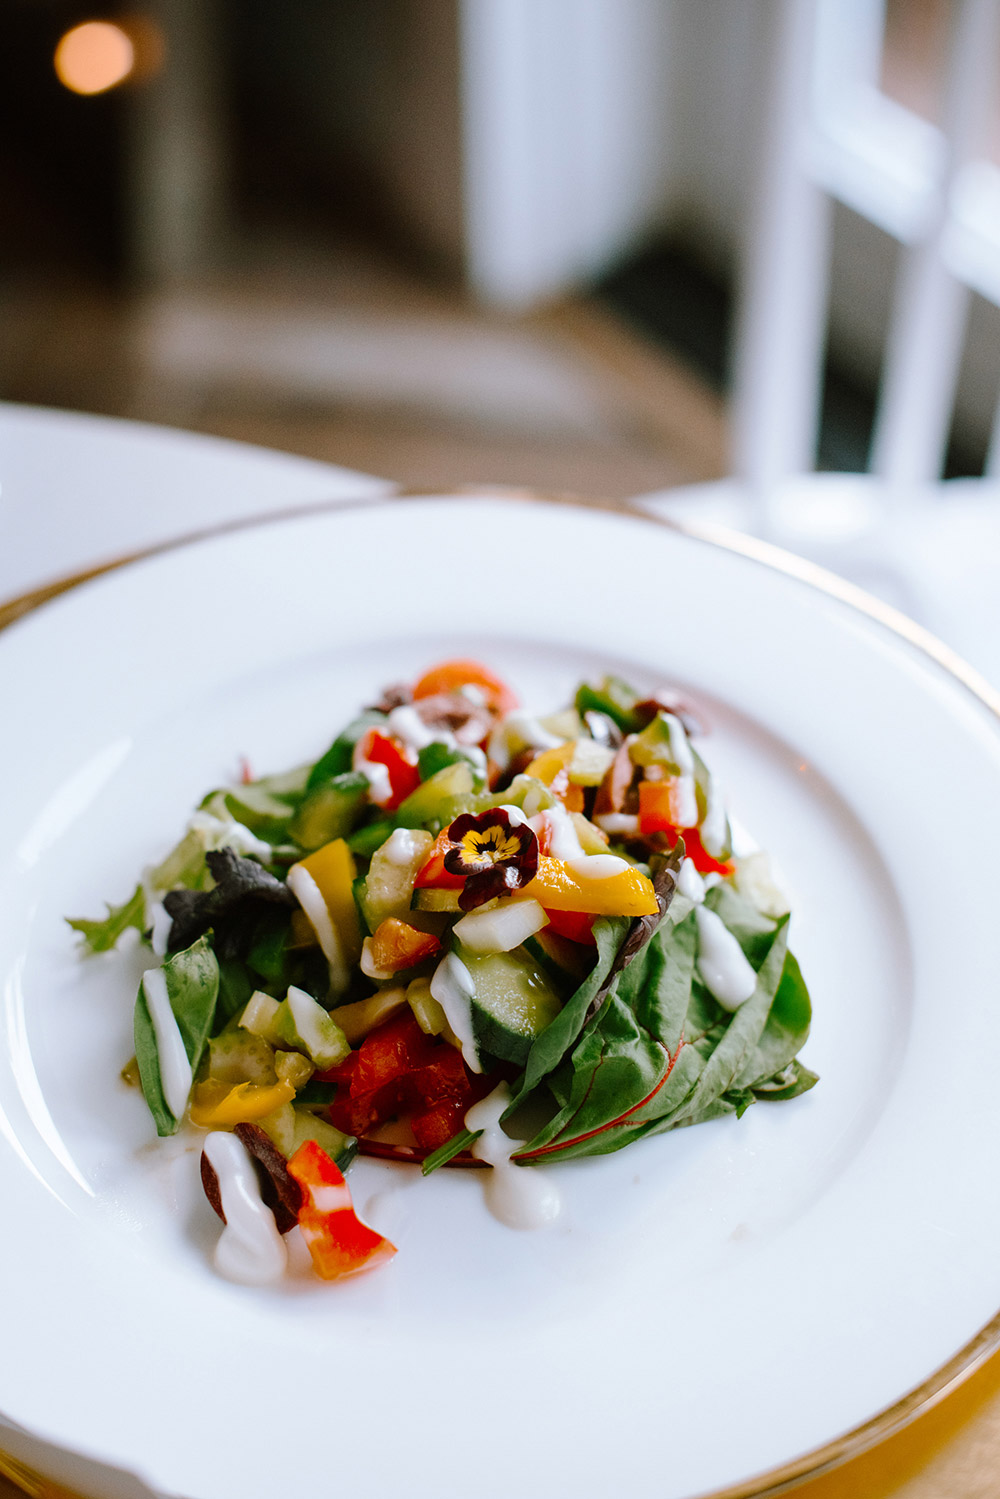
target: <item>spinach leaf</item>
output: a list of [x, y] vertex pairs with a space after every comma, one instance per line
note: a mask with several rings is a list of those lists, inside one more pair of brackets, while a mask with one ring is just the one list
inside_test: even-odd
[[756, 1088], [789, 1066], [808, 1038], [811, 1020], [811, 1003], [797, 960], [789, 951], [785, 957], [781, 978], [762, 1034], [748, 1057], [735, 1085], [744, 1088]]
[[[166, 959], [163, 968], [170, 1005], [178, 1025], [193, 1072], [200, 1061], [212, 1024], [219, 987], [219, 965], [206, 937], [202, 938], [189, 948]], [[155, 1031], [141, 983], [134, 1011], [134, 1045], [143, 1092], [160, 1136], [176, 1133], [178, 1121], [169, 1109], [163, 1094]]]
[[629, 928], [627, 918], [600, 918], [593, 927], [598, 956], [595, 966], [550, 1025], [538, 1036], [531, 1048], [521, 1083], [503, 1117], [507, 1119], [516, 1107], [559, 1063], [580, 1034], [593, 1000], [601, 991]]
[[758, 972], [757, 985], [752, 995], [733, 1014], [718, 1042], [707, 1059], [697, 1085], [675, 1122], [679, 1123], [694, 1116], [733, 1086], [762, 1034], [781, 978], [787, 949], [787, 916], [770, 935], [770, 947]]
[[140, 883], [127, 901], [118, 906], [107, 905], [108, 916], [103, 919], [67, 918], [67, 924], [83, 936], [82, 946], [92, 954], [112, 950], [127, 928], [135, 928], [142, 935], [147, 928], [145, 909], [145, 896]]
[[812, 1088], [819, 1081], [818, 1076], [796, 1059], [780, 1072], [762, 1082], [755, 1084], [753, 1091], [758, 1099], [782, 1101], [796, 1097]]

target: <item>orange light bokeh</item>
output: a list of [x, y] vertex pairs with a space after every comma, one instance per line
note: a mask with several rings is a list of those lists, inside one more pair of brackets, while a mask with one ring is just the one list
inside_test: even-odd
[[135, 63], [135, 50], [132, 40], [121, 27], [107, 21], [88, 21], [73, 28], [60, 39], [54, 57], [55, 73], [66, 88], [81, 95], [92, 95], [105, 92], [123, 82], [132, 73]]

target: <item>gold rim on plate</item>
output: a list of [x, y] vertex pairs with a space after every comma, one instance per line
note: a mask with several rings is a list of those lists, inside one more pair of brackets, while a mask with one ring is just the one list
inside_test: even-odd
[[[592, 509], [667, 529], [707, 545], [737, 554], [838, 600], [907, 642], [954, 678], [1000, 721], [1000, 693], [949, 646], [900, 611], [826, 569], [767, 542], [719, 525], [663, 517], [625, 505], [570, 495], [504, 487], [470, 486], [456, 490], [405, 490], [384, 496], [295, 507], [196, 532], [95, 566], [26, 593], [0, 605], [0, 630], [77, 586], [141, 560], [226, 534], [299, 518], [422, 498], [511, 500]], [[698, 1499], [765, 1499], [826, 1473], [892, 1436], [943, 1401], [1000, 1350], [1000, 1310], [995, 1317], [931, 1376], [873, 1417], [813, 1451], [748, 1480], [701, 1495]], [[0, 1450], [0, 1476], [8, 1478], [34, 1499], [82, 1499], [70, 1490], [52, 1483]]]

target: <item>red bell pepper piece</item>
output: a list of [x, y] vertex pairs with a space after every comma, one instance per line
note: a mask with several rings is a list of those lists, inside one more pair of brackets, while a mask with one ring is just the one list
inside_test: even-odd
[[465, 882], [464, 876], [451, 873], [444, 866], [444, 856], [454, 845], [445, 828], [437, 837], [425, 861], [415, 878], [415, 888], [442, 888], [459, 889], [463, 887]]
[[398, 918], [390, 917], [381, 922], [372, 938], [371, 957], [376, 968], [384, 972], [393, 974], [412, 967], [439, 952], [442, 944], [438, 938], [432, 934], [421, 931]]
[[300, 1146], [288, 1162], [288, 1170], [301, 1187], [303, 1199], [298, 1215], [299, 1226], [312, 1258], [315, 1270], [323, 1279], [335, 1279], [373, 1268], [391, 1258], [397, 1251], [393, 1244], [361, 1221], [354, 1211], [350, 1191], [339, 1168], [315, 1141], [309, 1140]]
[[559, 935], [579, 944], [594, 946], [596, 942], [593, 933], [594, 915], [582, 912], [558, 911], [546, 910], [550, 928]]
[[640, 808], [639, 817], [639, 830], [644, 837], [657, 833], [666, 833], [673, 841], [679, 836], [683, 838], [687, 855], [701, 874], [718, 873], [725, 877], [733, 873], [734, 865], [718, 860], [704, 848], [698, 828], [680, 828], [673, 823], [668, 815], [671, 805], [670, 787], [667, 783], [643, 781], [639, 787]]
[[419, 770], [415, 758], [411, 757], [409, 750], [398, 741], [373, 729], [368, 731], [362, 743], [362, 756], [371, 762], [385, 765], [388, 773], [391, 790], [390, 800], [383, 804], [386, 811], [395, 810], [420, 784]]

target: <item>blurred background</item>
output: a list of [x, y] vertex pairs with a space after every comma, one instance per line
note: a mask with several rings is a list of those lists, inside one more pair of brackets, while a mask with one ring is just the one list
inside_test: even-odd
[[[495, 481], [615, 498], [724, 475], [734, 463], [727, 415], [733, 340], [756, 205], [767, 186], [779, 0], [151, 0], [94, 6], [73, 0], [5, 0], [0, 17], [0, 398], [152, 420], [265, 444], [426, 486]], [[943, 148], [944, 64], [954, 15], [950, 0], [833, 0], [818, 7], [821, 48], [802, 71], [816, 98], [815, 173], [832, 202], [818, 468], [866, 469], [897, 260], [919, 234], [913, 214]], [[1000, 381], [1000, 260], [985, 253], [966, 273], [959, 378], [943, 467], [950, 476], [984, 471]], [[977, 138], [966, 216], [1000, 222], [1000, 121], [992, 102]]]

